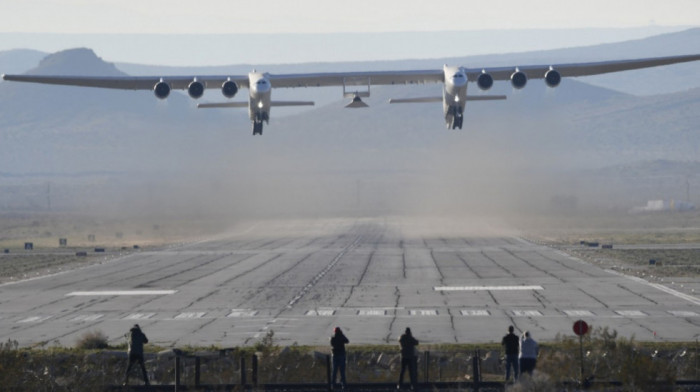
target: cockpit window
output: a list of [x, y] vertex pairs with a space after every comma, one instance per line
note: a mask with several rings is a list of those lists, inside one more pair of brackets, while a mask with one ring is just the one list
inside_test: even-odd
[[465, 76], [461, 73], [458, 73], [454, 74], [453, 78], [462, 78]]

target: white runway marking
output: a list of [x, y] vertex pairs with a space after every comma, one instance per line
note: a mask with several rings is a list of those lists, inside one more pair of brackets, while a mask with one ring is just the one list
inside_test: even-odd
[[544, 290], [543, 286], [535, 285], [529, 286], [438, 286], [434, 287], [434, 291], [504, 291], [527, 290]]
[[181, 320], [196, 319], [204, 317], [205, 313], [207, 312], [183, 312], [178, 315], [173, 319], [177, 320]]
[[420, 309], [416, 310], [410, 310], [409, 313], [412, 316], [437, 316], [438, 314], [437, 310], [431, 309]]
[[258, 314], [258, 311], [253, 310], [241, 309], [232, 309], [231, 313], [227, 316], [228, 318], [247, 317], [253, 317]]
[[307, 316], [332, 316], [335, 314], [335, 310], [331, 309], [320, 309], [316, 310], [309, 310], [304, 314]]
[[81, 315], [74, 318], [69, 321], [79, 322], [94, 321], [98, 320], [104, 316], [101, 314], [96, 314], [94, 315]]
[[514, 316], [519, 317], [538, 317], [542, 316], [542, 313], [536, 310], [513, 310], [512, 312]]
[[567, 316], [578, 317], [591, 317], [595, 315], [590, 311], [586, 310], [585, 310], [563, 310], [563, 311]]
[[110, 291], [77, 291], [66, 294], [66, 296], [121, 296], [144, 295], [168, 295], [175, 294], [178, 290], [112, 290]]
[[647, 314], [641, 311], [637, 310], [620, 310], [614, 312], [622, 316], [629, 317], [642, 317], [647, 316]]
[[360, 309], [357, 314], [360, 316], [385, 316], [386, 314], [386, 310], [378, 309]]
[[47, 320], [52, 317], [50, 316], [32, 316], [19, 321], [17, 322], [20, 323], [37, 323], [42, 322]]
[[145, 320], [150, 318], [154, 316], [156, 314], [154, 313], [134, 313], [124, 317], [124, 320]]
[[464, 316], [490, 316], [490, 314], [488, 310], [460, 310], [460, 313]]
[[698, 313], [691, 311], [669, 311], [669, 313], [675, 316], [680, 317], [695, 317], [699, 316]]

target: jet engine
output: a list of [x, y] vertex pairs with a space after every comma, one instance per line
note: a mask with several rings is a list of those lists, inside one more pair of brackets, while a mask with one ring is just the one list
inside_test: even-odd
[[162, 80], [161, 79], [154, 87], [154, 93], [157, 98], [161, 99], [165, 99], [169, 96], [171, 89], [170, 85]]
[[556, 87], [560, 84], [561, 80], [561, 74], [557, 71], [552, 68], [545, 73], [544, 78], [547, 85], [547, 86], [552, 88]]
[[222, 84], [222, 94], [227, 98], [233, 98], [236, 94], [238, 90], [238, 87], [235, 82], [231, 81], [232, 80], [228, 80]]
[[517, 89], [521, 89], [524, 88], [527, 82], [527, 77], [525, 73], [521, 71], [517, 70], [511, 75], [511, 83], [513, 87]]
[[489, 74], [484, 71], [478, 76], [477, 80], [477, 84], [480, 89], [485, 91], [490, 89], [492, 87], [493, 83], [493, 77]]
[[188, 85], [187, 89], [188, 93], [191, 98], [196, 99], [200, 98], [204, 94], [205, 86], [202, 82], [198, 81], [195, 79]]

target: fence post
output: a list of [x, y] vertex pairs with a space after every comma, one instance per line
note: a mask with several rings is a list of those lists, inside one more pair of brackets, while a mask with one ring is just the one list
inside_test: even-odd
[[331, 357], [330, 355], [326, 355], [326, 370], [327, 376], [328, 390], [332, 392], [333, 387], [331, 371]]
[[200, 385], [200, 381], [201, 375], [200, 371], [201, 363], [201, 359], [200, 357], [196, 357], [195, 360], [195, 387], [199, 387]]
[[426, 385], [428, 382], [429, 384], [429, 367], [430, 357], [430, 353], [429, 351], [425, 351], [424, 353], [425, 367], [425, 375], [424, 377]]
[[254, 387], [257, 387], [258, 383], [258, 357], [254, 354], [253, 353], [252, 360], [252, 383]]
[[180, 384], [180, 376], [181, 378], [180, 371], [180, 357], [176, 352], [175, 359], [175, 391], [177, 392]]
[[474, 390], [477, 392], [479, 391], [480, 384], [481, 380], [480, 359], [480, 351], [481, 350], [477, 349], [473, 358], [473, 372]]
[[246, 383], [246, 364], [245, 357], [241, 355], [240, 368], [240, 383], [243, 390], [245, 389]]

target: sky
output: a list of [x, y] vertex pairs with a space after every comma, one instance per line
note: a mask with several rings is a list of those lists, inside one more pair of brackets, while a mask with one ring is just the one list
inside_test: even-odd
[[[52, 52], [73, 47], [90, 47], [106, 60], [164, 65], [220, 65], [245, 62], [254, 63], [361, 60], [406, 58], [408, 52], [415, 58], [442, 57], [452, 55], [479, 54], [544, 49], [638, 38], [674, 28], [700, 26], [700, 0], [490, 0], [448, 0], [434, 1], [412, 0], [246, 0], [25, 0], [0, 0], [0, 50], [23, 48]], [[462, 37], [455, 37], [453, 42], [441, 42], [438, 49], [426, 42], [395, 52], [391, 40], [366, 48], [365, 43], [331, 38], [313, 51], [302, 40], [290, 41], [289, 34], [331, 35], [341, 33], [452, 32], [474, 32], [483, 30], [498, 31], [501, 35], [485, 34], [464, 48]], [[559, 30], [545, 39], [522, 39], [518, 31], [525, 29], [631, 29], [635, 34], [592, 34], [582, 33], [563, 35]], [[226, 40], [183, 40], [181, 35], [240, 35]], [[259, 46], [245, 40], [257, 41], [263, 35], [268, 37]], [[372, 39], [363, 34], [357, 41]]]

